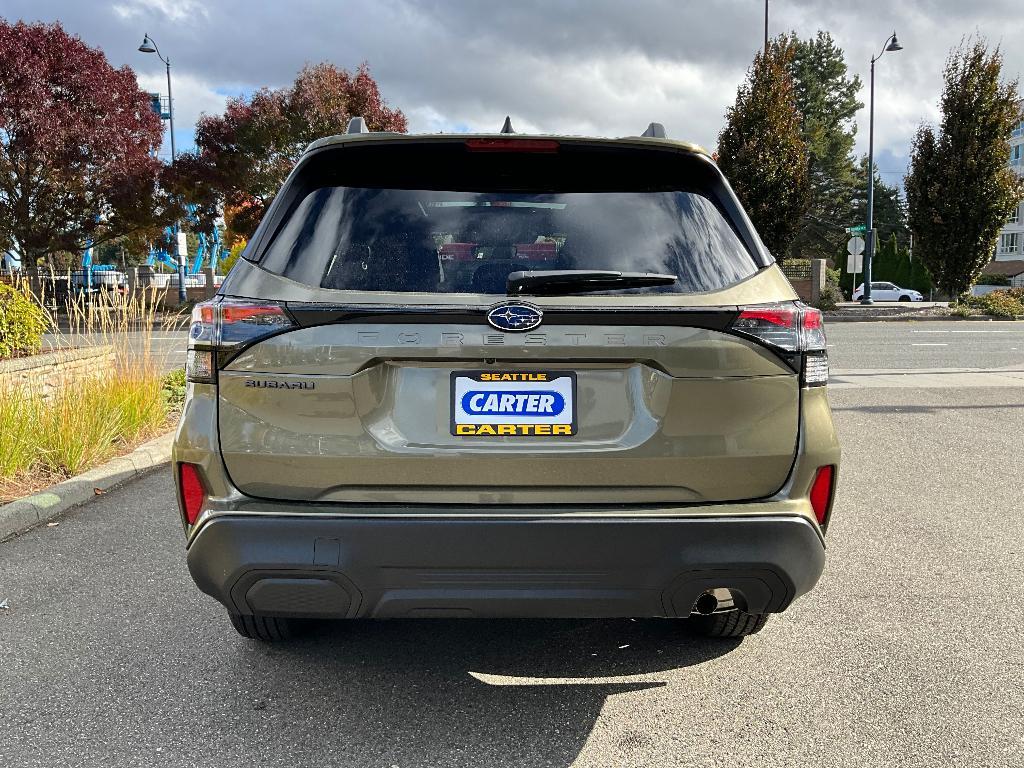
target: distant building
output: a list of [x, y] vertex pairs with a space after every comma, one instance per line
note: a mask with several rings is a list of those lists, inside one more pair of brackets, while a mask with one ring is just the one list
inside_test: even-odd
[[[1024, 287], [1024, 202], [1015, 208], [1007, 222], [1000, 232], [993, 262], [986, 266], [985, 272], [989, 274], [1004, 274], [1010, 276], [1012, 285]], [[1010, 165], [1018, 173], [1024, 176], [1024, 121], [1013, 130], [1010, 142]]]

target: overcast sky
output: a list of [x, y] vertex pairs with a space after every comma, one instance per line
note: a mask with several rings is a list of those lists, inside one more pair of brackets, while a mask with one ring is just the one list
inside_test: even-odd
[[[5, 0], [2, 13], [9, 19], [58, 21], [89, 44], [102, 48], [113, 64], [134, 66], [145, 89], [166, 91], [163, 67], [155, 57], [136, 52], [144, 32], [149, 32], [172, 62], [178, 145], [189, 148], [196, 116], [221, 110], [227, 97], [289, 83], [304, 63], [326, 60], [350, 69], [367, 60], [386, 100], [405, 111], [413, 132], [497, 130], [508, 113], [518, 131], [636, 136], [652, 119], [664, 123], [671, 136], [689, 139], [714, 149], [725, 111], [763, 39], [763, 0], [520, 0], [497, 2], [490, 0], [285, 0]], [[849, 66], [864, 79], [863, 101], [867, 102], [868, 61], [895, 29], [905, 50], [884, 55], [876, 73], [876, 163], [890, 183], [899, 181], [917, 124], [936, 119], [943, 60], [964, 35], [979, 34], [1004, 47], [1007, 75], [1017, 77], [1024, 68], [1024, 3], [1014, 0], [770, 0], [770, 33], [794, 30], [804, 38], [827, 29], [846, 51]], [[859, 114], [858, 151], [867, 151], [867, 109]]]

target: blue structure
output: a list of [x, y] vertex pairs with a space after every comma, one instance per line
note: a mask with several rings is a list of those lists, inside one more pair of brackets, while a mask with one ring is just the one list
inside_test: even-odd
[[[198, 232], [198, 248], [187, 274], [198, 275], [206, 262], [216, 271], [223, 247], [219, 230], [215, 225], [209, 234]], [[173, 227], [166, 227], [162, 242], [151, 244], [147, 265], [152, 266], [158, 262], [165, 264], [173, 270], [178, 269], [177, 244], [177, 230]], [[186, 208], [188, 221], [194, 229], [198, 229], [199, 221], [195, 205], [189, 204]]]
[[208, 237], [205, 233], [199, 233], [197, 251], [190, 270], [190, 274], [198, 274], [203, 267], [204, 260], [208, 260], [209, 264], [216, 272], [222, 250], [222, 243], [219, 229], [215, 225]]
[[146, 264], [149, 266], [153, 266], [158, 262], [165, 264], [173, 270], [177, 270], [178, 264], [175, 254], [176, 250], [176, 233], [174, 227], [165, 227], [162, 241], [156, 245], [150, 244], [149, 254]]

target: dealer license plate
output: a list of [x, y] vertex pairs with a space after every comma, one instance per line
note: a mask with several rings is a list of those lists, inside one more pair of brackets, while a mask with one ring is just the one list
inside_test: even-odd
[[462, 437], [498, 437], [533, 436], [560, 438], [572, 437], [577, 431], [576, 404], [576, 372], [554, 371], [490, 371], [452, 372], [451, 377], [451, 434]]

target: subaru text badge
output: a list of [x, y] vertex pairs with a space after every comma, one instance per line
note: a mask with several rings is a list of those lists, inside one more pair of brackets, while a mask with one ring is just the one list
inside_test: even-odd
[[541, 309], [522, 303], [510, 302], [497, 305], [490, 309], [487, 315], [487, 320], [493, 327], [504, 331], [519, 332], [528, 331], [538, 327], [542, 323], [543, 315]]

